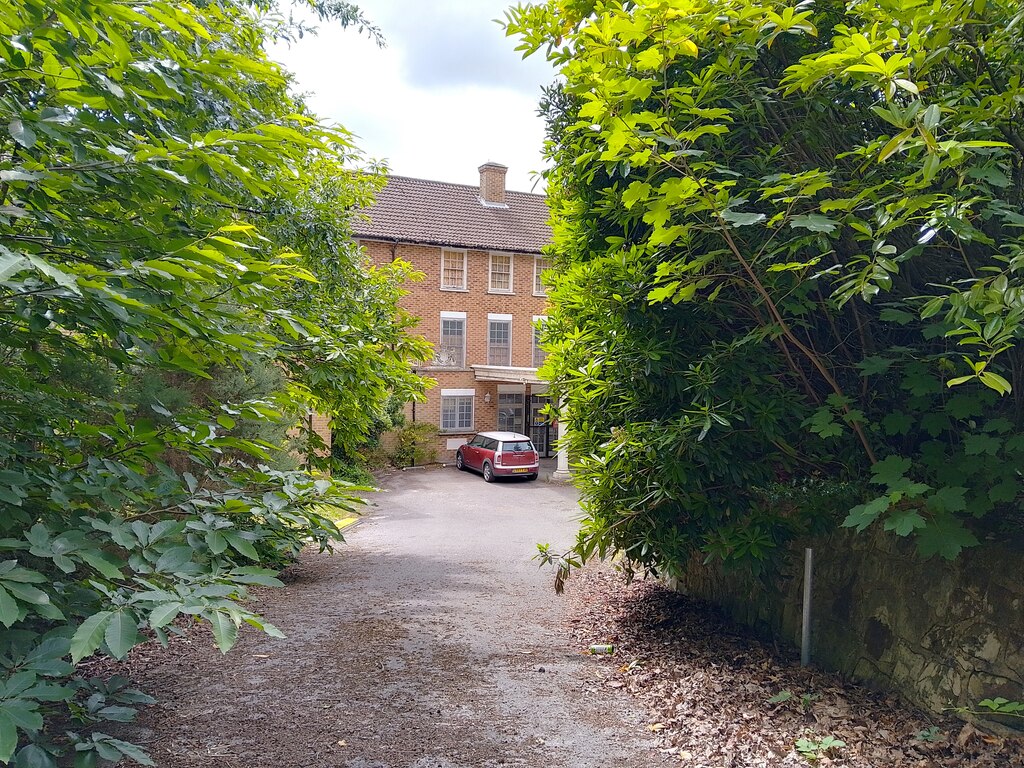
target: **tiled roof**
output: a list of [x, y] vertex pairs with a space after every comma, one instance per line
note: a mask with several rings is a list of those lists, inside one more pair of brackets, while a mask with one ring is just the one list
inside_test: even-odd
[[387, 185], [378, 193], [375, 204], [356, 217], [352, 227], [357, 237], [477, 249], [538, 253], [552, 240], [545, 195], [506, 191], [506, 207], [481, 204], [478, 187], [389, 175]]

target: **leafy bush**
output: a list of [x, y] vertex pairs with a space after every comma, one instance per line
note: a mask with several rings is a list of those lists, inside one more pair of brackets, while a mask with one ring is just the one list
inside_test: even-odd
[[394, 432], [394, 447], [390, 454], [392, 463], [397, 467], [420, 466], [432, 463], [436, 460], [438, 431], [436, 426], [423, 422], [417, 422], [403, 426]]
[[[17, 0], [0, 4], [0, 325], [0, 756], [0, 764], [87, 767], [123, 758], [153, 764], [137, 747], [103, 734], [103, 722], [128, 722], [145, 697], [119, 680], [84, 679], [75, 666], [94, 652], [121, 659], [148, 636], [167, 643], [180, 615], [208, 622], [222, 651], [231, 648], [243, 623], [280, 634], [243, 605], [249, 585], [279, 585], [274, 572], [310, 542], [329, 550], [341, 535], [323, 509], [352, 509], [359, 501], [356, 488], [296, 470], [283, 438], [313, 408], [331, 415], [354, 440], [385, 407], [389, 395], [412, 396], [423, 387], [406, 362], [427, 355], [422, 344], [404, 334], [412, 321], [395, 308], [409, 265], [371, 270], [350, 240], [347, 217], [374, 192], [376, 176], [351, 172], [361, 161], [344, 130], [322, 127], [287, 92], [287, 78], [261, 51], [275, 20], [272, 4], [228, 0], [198, 4], [157, 0], [134, 6], [110, 0], [69, 3]], [[321, 13], [356, 24], [362, 19], [348, 3], [330, 2]]]
[[767, 2], [720, 0], [683, 7], [665, 0], [596, 3], [554, 1], [510, 11], [509, 28], [527, 54], [544, 48], [563, 76], [541, 104], [549, 125], [549, 198], [553, 204], [555, 266], [545, 338], [554, 394], [562, 399], [587, 520], [566, 566], [600, 553], [622, 552], [629, 567], [672, 572], [695, 552], [756, 565], [812, 522], [778, 514], [767, 488], [806, 478], [835, 486], [833, 515], [858, 530], [873, 525], [915, 539], [921, 555], [952, 558], [983, 536], [1020, 532], [1024, 428], [1020, 381], [1024, 250], [1024, 139], [1021, 103], [1024, 47], [1017, 2]]

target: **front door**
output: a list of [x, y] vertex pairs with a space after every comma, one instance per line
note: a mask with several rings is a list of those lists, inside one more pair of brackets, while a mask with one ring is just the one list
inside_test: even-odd
[[522, 433], [524, 421], [524, 395], [520, 392], [503, 393], [498, 394], [498, 415], [496, 429], [502, 431]]

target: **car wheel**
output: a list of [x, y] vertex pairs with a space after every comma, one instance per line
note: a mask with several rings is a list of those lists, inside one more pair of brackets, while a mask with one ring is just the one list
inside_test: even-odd
[[482, 469], [483, 473], [483, 478], [486, 482], [490, 483], [495, 480], [495, 476], [492, 468], [490, 463], [485, 462]]
[[527, 481], [533, 481], [537, 480], [539, 475], [537, 474], [531, 474], [526, 477]]
[[465, 465], [462, 453], [458, 452], [456, 456], [456, 459], [455, 463], [458, 470], [463, 471], [465, 470]]

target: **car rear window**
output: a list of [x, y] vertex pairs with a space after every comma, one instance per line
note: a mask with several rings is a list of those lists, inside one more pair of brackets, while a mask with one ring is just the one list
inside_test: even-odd
[[513, 452], [518, 452], [533, 451], [534, 449], [531, 441], [512, 441], [508, 442], [504, 442], [502, 450]]

